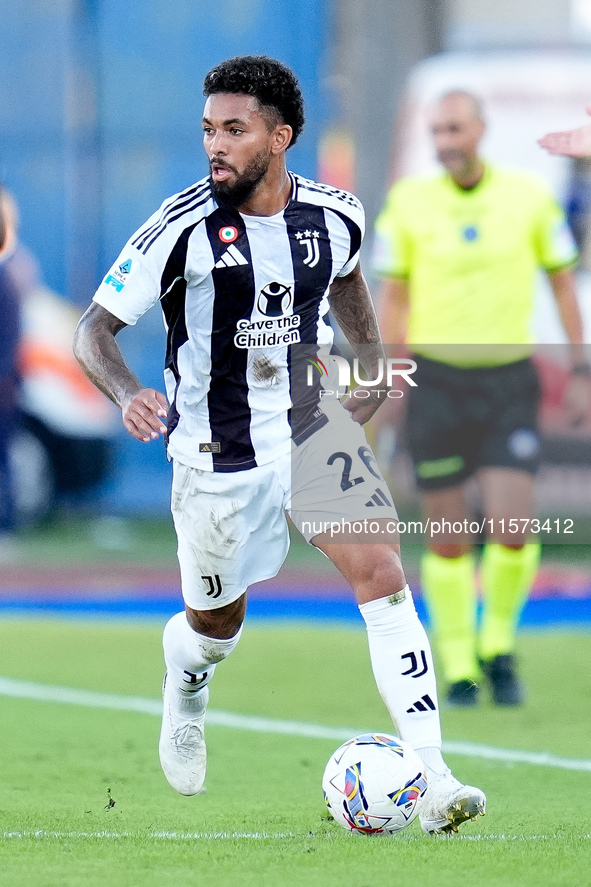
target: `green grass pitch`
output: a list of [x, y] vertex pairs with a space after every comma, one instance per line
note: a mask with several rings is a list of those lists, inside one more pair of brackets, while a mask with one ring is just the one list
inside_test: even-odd
[[[207, 729], [209, 763], [206, 794], [191, 799], [176, 795], [161, 775], [157, 754], [159, 719], [154, 715], [0, 696], [2, 747], [0, 778], [0, 884], [12, 887], [177, 887], [188, 884], [222, 887], [338, 887], [447, 887], [471, 883], [483, 887], [556, 887], [586, 883], [591, 855], [591, 769], [568, 769], [450, 754], [446, 756], [458, 776], [488, 792], [488, 815], [450, 838], [423, 836], [418, 823], [394, 838], [352, 836], [326, 817], [319, 784], [327, 758], [340, 742], [210, 725]], [[247, 623], [242, 641], [231, 658], [220, 666], [212, 684], [211, 709], [365, 730], [394, 731], [373, 684], [363, 628]], [[443, 710], [444, 739], [588, 760], [591, 756], [589, 720], [591, 633], [566, 633], [526, 633], [520, 637], [520, 654], [529, 690], [528, 704], [519, 710], [494, 709], [487, 700], [472, 711]], [[157, 623], [8, 620], [0, 626], [0, 672], [3, 676], [50, 685], [157, 699], [162, 675], [161, 628]]]

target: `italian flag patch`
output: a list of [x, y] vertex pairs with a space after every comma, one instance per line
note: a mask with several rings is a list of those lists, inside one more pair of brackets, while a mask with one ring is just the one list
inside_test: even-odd
[[220, 240], [225, 243], [231, 243], [237, 239], [238, 235], [238, 231], [235, 227], [231, 226], [227, 226], [220, 229], [219, 234]]

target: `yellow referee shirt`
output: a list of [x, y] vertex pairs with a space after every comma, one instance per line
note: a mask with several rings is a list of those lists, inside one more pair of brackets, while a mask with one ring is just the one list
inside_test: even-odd
[[483, 345], [497, 344], [526, 346], [533, 342], [531, 326], [536, 275], [540, 267], [552, 272], [572, 265], [577, 259], [576, 247], [562, 211], [547, 188], [531, 174], [486, 166], [483, 178], [474, 189], [462, 190], [447, 173], [431, 176], [413, 176], [399, 180], [390, 191], [384, 208], [377, 220], [374, 267], [380, 276], [408, 278], [409, 290], [409, 316], [407, 341], [414, 351], [455, 365], [476, 366], [500, 364], [526, 356], [532, 348], [504, 349], [446, 349], [442, 351], [429, 346], [440, 344]]

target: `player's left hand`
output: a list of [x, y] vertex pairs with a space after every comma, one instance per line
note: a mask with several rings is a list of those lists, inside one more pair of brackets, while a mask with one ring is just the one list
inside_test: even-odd
[[570, 425], [577, 427], [586, 424], [591, 417], [591, 379], [585, 375], [572, 374], [567, 384], [564, 396], [564, 401], [567, 419]]
[[[386, 398], [386, 391], [371, 391], [370, 396], [361, 398], [354, 396], [351, 391], [349, 395], [343, 402], [344, 407], [351, 413], [353, 419], [357, 422], [362, 425], [369, 421]], [[360, 389], [366, 391], [368, 389]]]

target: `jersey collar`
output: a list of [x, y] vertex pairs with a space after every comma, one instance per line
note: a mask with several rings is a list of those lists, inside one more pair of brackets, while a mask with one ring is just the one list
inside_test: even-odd
[[483, 174], [479, 182], [473, 187], [469, 189], [465, 189], [456, 184], [456, 183], [448, 172], [444, 171], [443, 176], [444, 180], [454, 193], [464, 196], [468, 196], [472, 194], [479, 193], [489, 182], [492, 175], [492, 171], [489, 165], [483, 161]]

